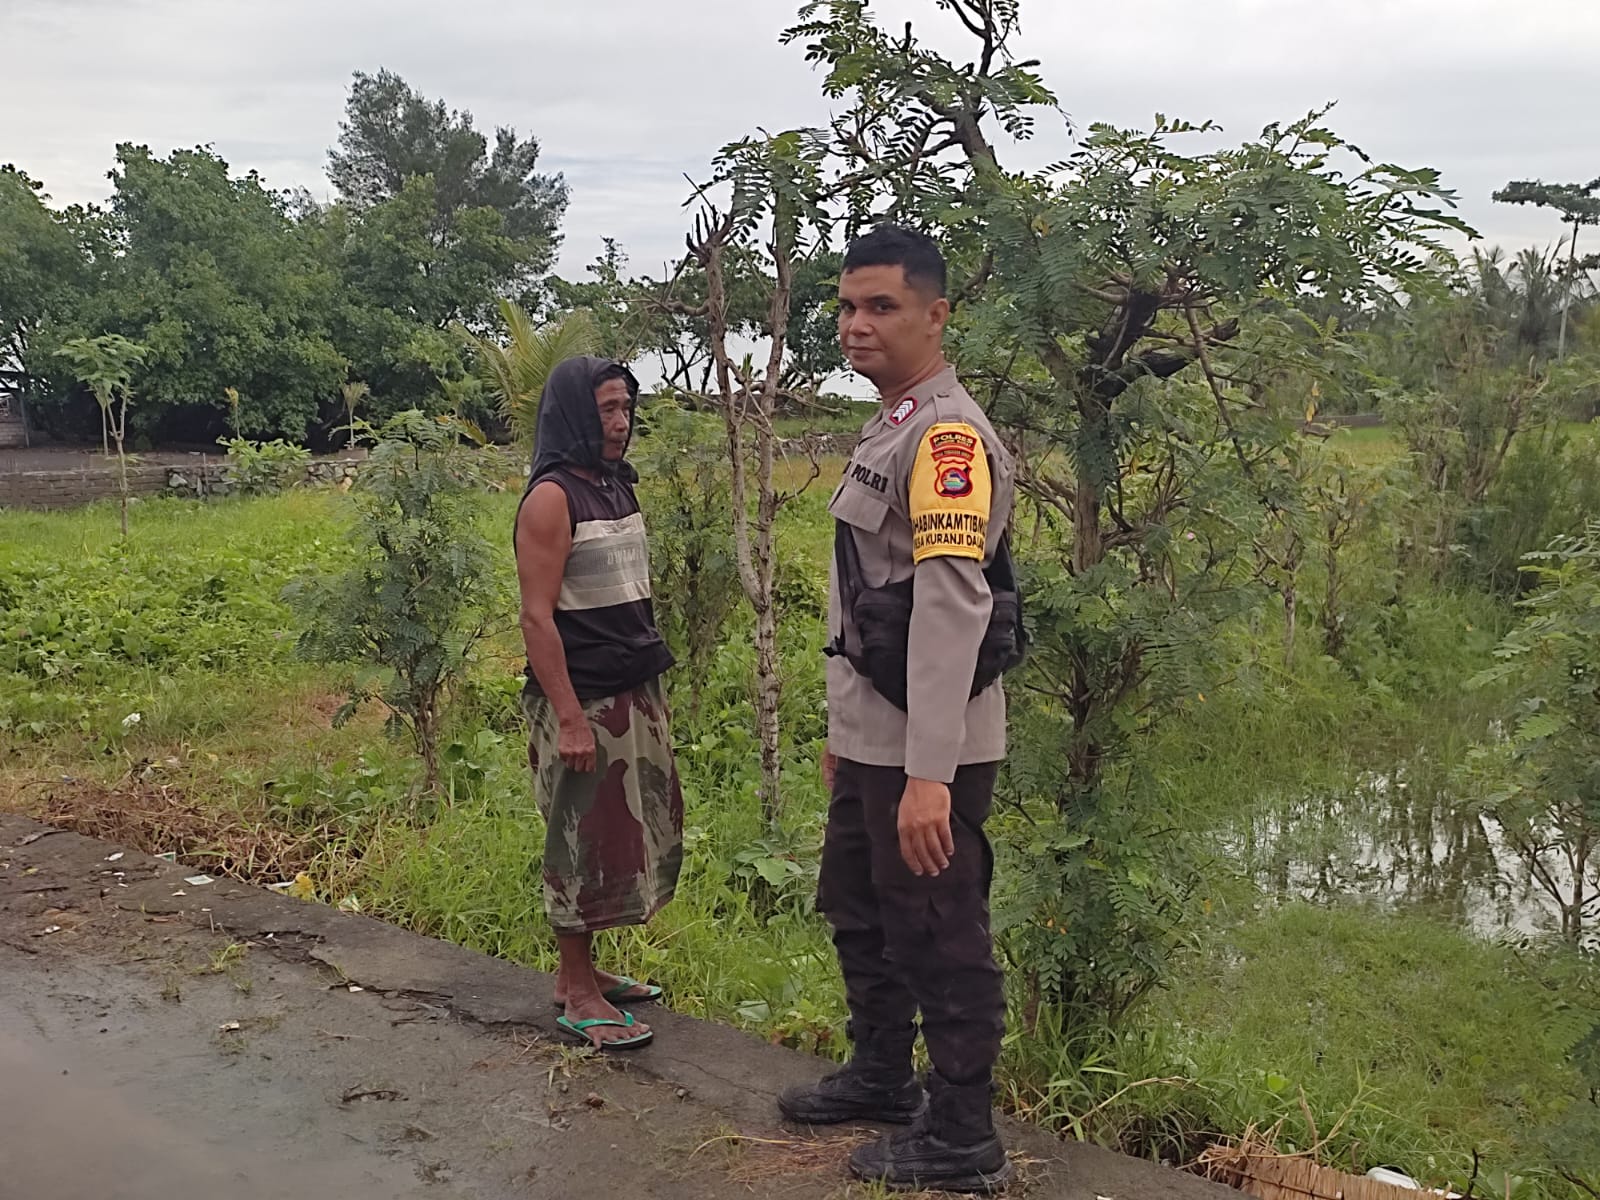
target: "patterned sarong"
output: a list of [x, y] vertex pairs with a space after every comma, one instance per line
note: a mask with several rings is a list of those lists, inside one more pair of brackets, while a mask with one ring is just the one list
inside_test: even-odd
[[545, 907], [552, 927], [559, 934], [577, 934], [644, 922], [673, 896], [682, 862], [683, 802], [672, 753], [667, 710], [659, 678], [618, 696], [583, 703], [597, 742], [596, 771], [572, 772], [559, 758], [559, 721], [547, 698], [526, 689], [522, 705], [530, 726], [529, 756], [538, 804], [547, 826], [543, 868]]

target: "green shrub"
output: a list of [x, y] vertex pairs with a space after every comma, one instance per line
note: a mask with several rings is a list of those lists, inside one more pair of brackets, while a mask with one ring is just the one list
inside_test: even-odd
[[277, 439], [267, 442], [254, 442], [238, 437], [225, 441], [231, 478], [241, 493], [248, 495], [259, 495], [277, 492], [292, 486], [301, 479], [312, 457], [308, 450]]

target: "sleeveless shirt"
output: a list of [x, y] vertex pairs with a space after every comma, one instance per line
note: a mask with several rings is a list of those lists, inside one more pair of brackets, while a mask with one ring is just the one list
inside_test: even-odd
[[[572, 527], [572, 542], [553, 619], [563, 645], [569, 677], [579, 701], [611, 697], [657, 678], [675, 663], [655, 623], [645, 525], [632, 485], [613, 476], [595, 484], [560, 466], [529, 482], [523, 501], [537, 484], [549, 481], [561, 487], [566, 496]], [[526, 672], [530, 690], [541, 690], [529, 667]]]

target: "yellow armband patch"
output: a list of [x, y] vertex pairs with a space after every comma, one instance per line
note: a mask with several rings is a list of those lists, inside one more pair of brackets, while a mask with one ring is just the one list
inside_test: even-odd
[[971, 425], [951, 421], [933, 425], [922, 438], [910, 478], [909, 501], [915, 563], [937, 555], [981, 560], [985, 557], [992, 488], [988, 459], [981, 438]]

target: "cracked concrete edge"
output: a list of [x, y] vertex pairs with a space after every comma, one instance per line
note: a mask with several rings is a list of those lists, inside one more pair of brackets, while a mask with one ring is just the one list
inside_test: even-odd
[[[292, 898], [221, 876], [201, 886], [184, 883], [197, 869], [0, 812], [0, 854], [29, 838], [51, 839], [50, 852], [119, 909], [175, 920], [233, 938], [246, 938], [287, 957], [321, 963], [332, 971], [330, 986], [351, 982], [367, 990], [424, 1000], [480, 1025], [528, 1030], [557, 1042], [570, 1042], [555, 1023], [551, 976], [368, 917]], [[776, 1124], [775, 1098], [784, 1087], [816, 1078], [829, 1065], [811, 1055], [769, 1044], [734, 1028], [678, 1014], [658, 1004], [642, 1010], [659, 1036], [638, 1051], [610, 1055], [612, 1062], [686, 1091], [692, 1099], [719, 1112], [734, 1128], [771, 1128]], [[1108, 1189], [1133, 1173], [1151, 1173], [1139, 1193], [1188, 1200], [1216, 1200], [1239, 1193], [1188, 1174], [1083, 1143], [1063, 1141], [1034, 1126], [1004, 1117], [1002, 1131], [1007, 1143], [1031, 1162], [1029, 1195], [1124, 1199]], [[117, 887], [113, 871], [149, 875]], [[1066, 1191], [1050, 1184], [1057, 1176], [1072, 1183]]]

